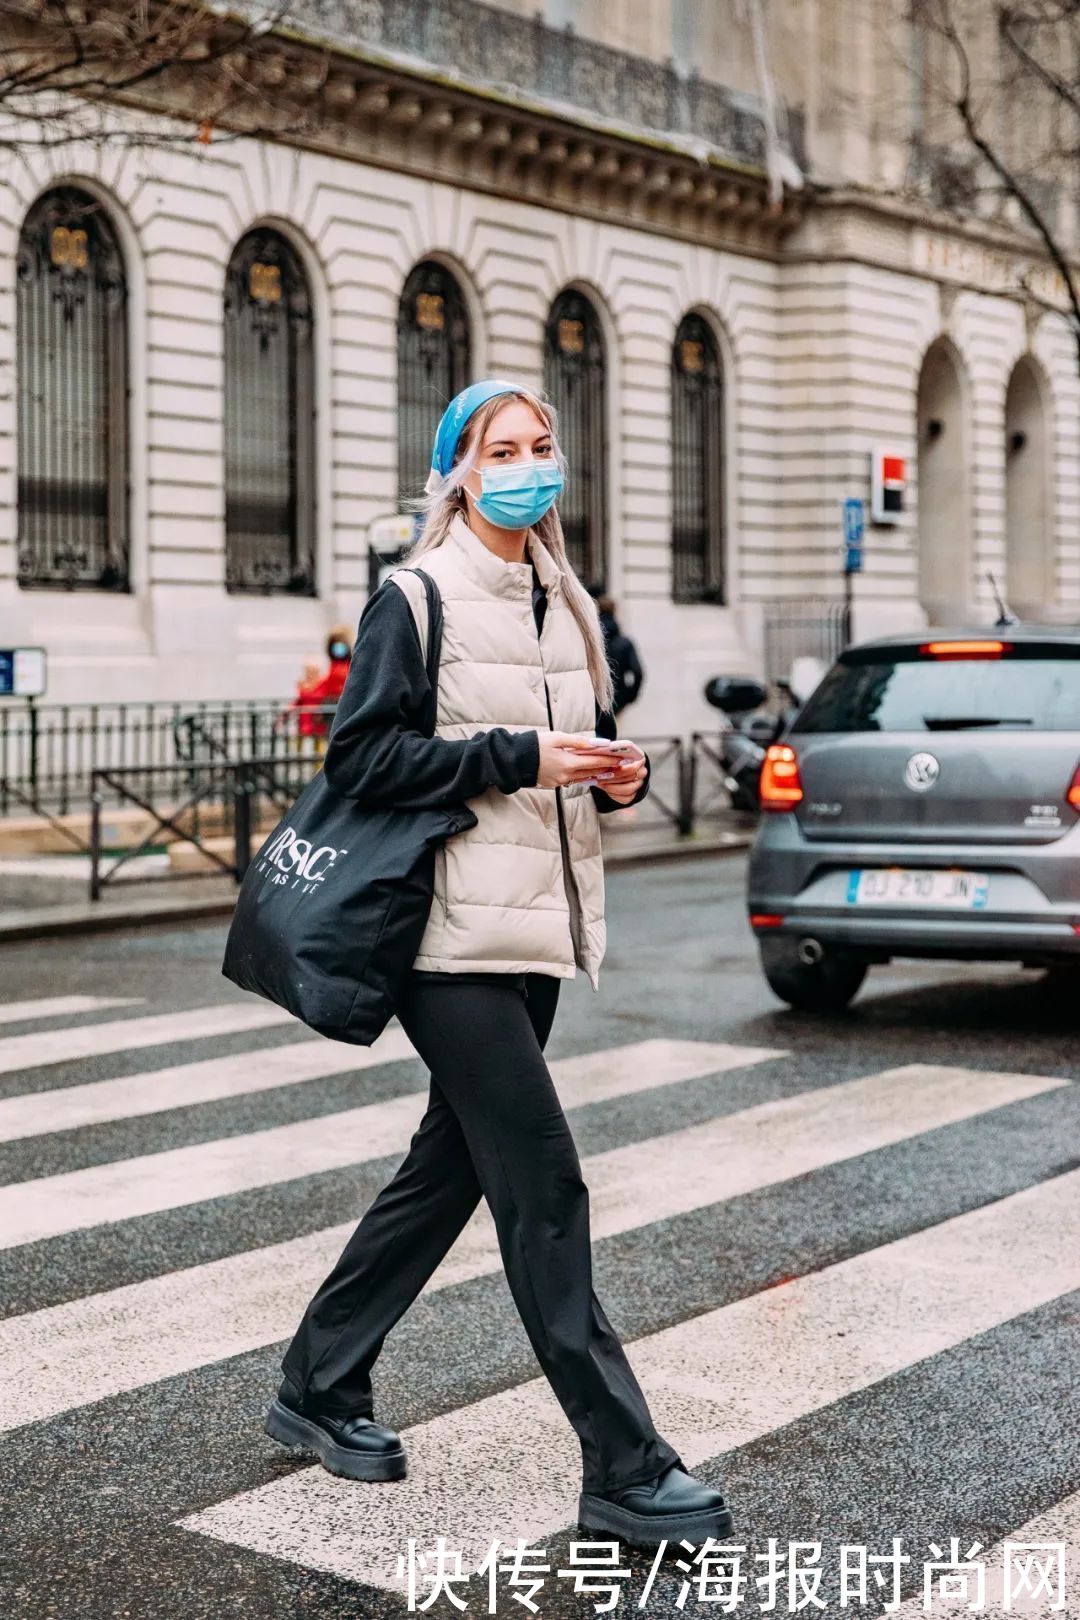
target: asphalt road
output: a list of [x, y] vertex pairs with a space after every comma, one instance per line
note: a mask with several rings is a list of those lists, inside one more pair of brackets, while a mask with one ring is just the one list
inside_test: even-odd
[[[582, 976], [564, 988], [548, 1052], [591, 1188], [595, 1284], [663, 1430], [700, 1476], [725, 1486], [747, 1585], [736, 1607], [723, 1608], [688, 1551], [618, 1548], [617, 1611], [880, 1613], [892, 1591], [870, 1578], [865, 1602], [839, 1603], [840, 1545], [883, 1555], [901, 1537], [903, 1615], [920, 1613], [925, 1563], [969, 1556], [987, 1571], [983, 1614], [1080, 1615], [1080, 1106], [1075, 1083], [1079, 1004], [1012, 969], [909, 965], [876, 970], [848, 1016], [822, 1023], [781, 1009], [759, 979], [742, 906], [743, 861], [703, 859], [608, 874], [609, 949], [596, 996]], [[359, 1055], [284, 1023], [237, 1027], [272, 1010], [234, 990], [219, 974], [223, 925], [5, 947], [0, 1005], [0, 1614], [13, 1620], [343, 1620], [408, 1612], [394, 1563], [398, 1551], [469, 1550], [523, 1538], [548, 1569], [529, 1609], [505, 1573], [451, 1583], [430, 1611], [568, 1616], [611, 1611], [608, 1595], [574, 1591], [579, 1468], [576, 1440], [547, 1388], [513, 1306], [483, 1209], [385, 1344], [375, 1373], [376, 1413], [405, 1433], [410, 1475], [394, 1485], [348, 1485], [271, 1442], [260, 1425], [298, 1311], [401, 1156], [423, 1109], [427, 1074], [399, 1043]], [[1006, 1540], [1068, 1545], [1067, 1599], [1005, 1609], [993, 1583]], [[791, 1544], [820, 1544], [821, 1583], [788, 1581]], [[770, 1605], [769, 1541], [784, 1567]]]

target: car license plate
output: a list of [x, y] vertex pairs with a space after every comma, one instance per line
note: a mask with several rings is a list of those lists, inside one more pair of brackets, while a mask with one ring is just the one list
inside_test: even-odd
[[847, 902], [854, 905], [906, 905], [936, 908], [981, 909], [987, 905], [990, 879], [984, 874], [964, 871], [890, 868], [852, 870], [848, 875]]

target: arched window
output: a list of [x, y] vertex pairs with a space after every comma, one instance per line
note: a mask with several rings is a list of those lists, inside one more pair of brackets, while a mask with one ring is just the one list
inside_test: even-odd
[[433, 438], [440, 418], [448, 402], [470, 382], [470, 337], [468, 317], [462, 292], [453, 274], [437, 261], [425, 260], [415, 266], [408, 276], [400, 300], [398, 318], [398, 492], [399, 510], [422, 495], [430, 467]]
[[225, 404], [226, 586], [232, 592], [315, 594], [315, 504], [313, 318], [308, 281], [297, 253], [278, 230], [259, 228], [248, 233], [235, 248], [228, 269], [225, 298]]
[[673, 599], [677, 602], [725, 602], [725, 470], [723, 376], [716, 336], [705, 319], [694, 313], [684, 316], [677, 331], [672, 354], [672, 447]]
[[17, 360], [18, 512], [17, 575], [21, 586], [129, 590], [127, 311], [125, 272], [118, 242], [104, 207], [92, 196], [72, 186], [50, 190], [30, 209], [21, 232], [17, 262]]
[[567, 485], [559, 507], [569, 558], [583, 584], [595, 590], [606, 589], [607, 471], [607, 431], [606, 366], [604, 340], [597, 312], [587, 296], [570, 288], [560, 293], [551, 306], [546, 331], [544, 379], [546, 392], [559, 413], [559, 441], [568, 461]]

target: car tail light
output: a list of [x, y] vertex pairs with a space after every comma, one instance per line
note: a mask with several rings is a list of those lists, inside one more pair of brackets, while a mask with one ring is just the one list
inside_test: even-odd
[[751, 913], [749, 919], [752, 929], [759, 930], [777, 928], [783, 925], [784, 919], [782, 914], [760, 913]]
[[759, 798], [762, 810], [789, 810], [802, 801], [804, 796], [796, 754], [793, 748], [786, 744], [772, 744], [767, 749], [759, 780]]
[[1078, 765], [1066, 793], [1067, 802], [1080, 813], [1080, 765]]
[[998, 640], [983, 640], [950, 640], [934, 641], [923, 644], [919, 647], [920, 654], [937, 659], [987, 659], [998, 658], [1012, 651], [1012, 645]]

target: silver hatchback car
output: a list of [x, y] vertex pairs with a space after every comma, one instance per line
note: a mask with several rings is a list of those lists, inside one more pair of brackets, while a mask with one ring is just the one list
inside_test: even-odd
[[1018, 961], [1024, 965], [1080, 969], [1080, 630], [1030, 626], [994, 630], [932, 631], [864, 643], [845, 650], [766, 757], [759, 782], [763, 815], [749, 865], [749, 911], [767, 981], [780, 999], [802, 1010], [837, 1011], [854, 997], [870, 967], [896, 957]]

